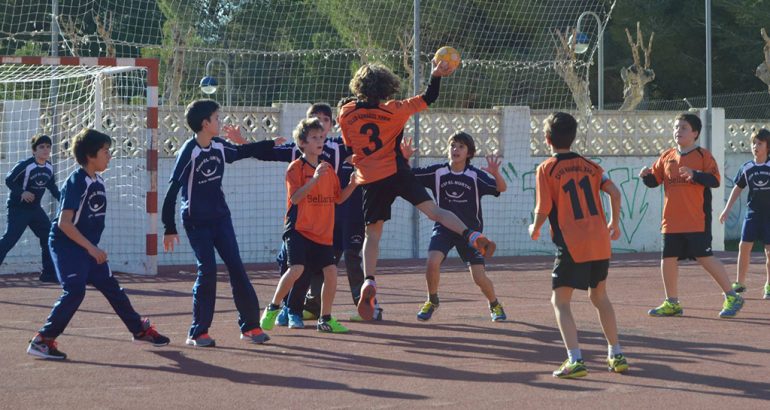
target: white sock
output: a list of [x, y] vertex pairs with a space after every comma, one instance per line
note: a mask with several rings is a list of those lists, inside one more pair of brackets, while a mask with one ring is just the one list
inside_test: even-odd
[[620, 344], [616, 344], [618, 345], [608, 345], [608, 357], [611, 358], [618, 354], [622, 354], [622, 350]]
[[582, 356], [581, 351], [578, 347], [577, 349], [569, 349], [567, 350], [570, 363], [574, 363], [579, 360], [582, 360]]

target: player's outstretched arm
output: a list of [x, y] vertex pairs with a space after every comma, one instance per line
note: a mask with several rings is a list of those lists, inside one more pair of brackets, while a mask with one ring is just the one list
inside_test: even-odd
[[530, 236], [532, 240], [538, 240], [539, 238], [541, 229], [547, 218], [547, 215], [543, 214], [535, 213], [534, 219], [533, 223], [529, 225], [528, 230]]
[[358, 186], [358, 181], [355, 172], [351, 173], [349, 182], [347, 186], [343, 189], [342, 189], [338, 198], [336, 201], [336, 204], [340, 204], [346, 201]]
[[47, 188], [51, 194], [57, 201], [61, 201], [61, 194], [59, 189], [56, 184], [55, 175], [52, 175], [48, 182], [47, 187]]
[[501, 193], [507, 191], [507, 184], [503, 176], [501, 175], [500, 170], [501, 164], [502, 162], [500, 157], [496, 155], [490, 155], [486, 156], [487, 166], [481, 169], [487, 172], [495, 178], [495, 182], [497, 191]]

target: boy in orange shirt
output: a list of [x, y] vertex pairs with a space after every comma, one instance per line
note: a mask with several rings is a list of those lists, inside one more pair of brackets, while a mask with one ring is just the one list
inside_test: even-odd
[[[599, 165], [571, 151], [570, 147], [576, 137], [577, 121], [568, 113], [557, 112], [550, 115], [544, 122], [545, 138], [555, 155], [539, 164], [536, 171], [536, 195], [535, 220], [528, 230], [532, 239], [537, 241], [542, 226], [547, 217], [550, 223], [552, 238], [557, 249], [552, 278], [552, 302], [560, 331], [568, 353], [568, 359], [553, 373], [553, 377], [564, 378], [584, 377], [588, 373], [579, 348], [576, 325], [571, 312], [570, 303], [574, 289], [588, 290], [590, 299], [597, 311], [608, 345], [608, 370], [621, 374], [628, 369], [627, 361], [621, 350], [618, 338], [615, 313], [606, 291], [606, 283], [611, 253], [610, 240], [619, 239], [620, 192]], [[607, 224], [600, 197], [600, 189], [611, 196], [611, 218]]]
[[683, 310], [678, 298], [678, 259], [695, 259], [714, 279], [723, 291], [725, 296], [723, 307], [719, 314], [720, 318], [732, 318], [740, 311], [744, 303], [744, 299], [733, 290], [724, 266], [718, 259], [714, 258], [711, 248], [711, 195], [710, 188], [718, 187], [720, 183], [719, 171], [715, 160], [709, 151], [696, 145], [702, 127], [700, 119], [696, 115], [689, 113], [684, 113], [676, 117], [674, 127], [674, 138], [678, 147], [665, 150], [651, 168], [644, 167], [639, 174], [646, 186], [653, 188], [663, 183], [664, 189], [664, 201], [661, 228], [663, 236], [663, 245], [661, 270], [666, 298], [661, 305], [648, 311], [649, 316], [682, 316]]
[[318, 320], [317, 327], [318, 332], [343, 333], [348, 332], [347, 328], [338, 323], [331, 315], [332, 306], [336, 291], [337, 279], [337, 272], [334, 255], [333, 240], [335, 205], [344, 202], [358, 185], [354, 176], [345, 189], [341, 191], [339, 181], [330, 164], [319, 159], [324, 147], [326, 130], [318, 118], [309, 118], [301, 120], [295, 130], [293, 137], [303, 154], [289, 165], [286, 175], [287, 197], [287, 210], [283, 237], [287, 250], [289, 267], [280, 280], [271, 303], [264, 310], [260, 324], [263, 330], [271, 330], [280, 311], [280, 303], [292, 288], [293, 284], [304, 274], [313, 274], [320, 269], [323, 273], [324, 279], [321, 295], [321, 315]]
[[496, 244], [477, 231], [471, 230], [452, 212], [439, 208], [412, 173], [400, 149], [405, 124], [413, 114], [424, 110], [438, 98], [441, 77], [449, 75], [454, 71], [445, 63], [434, 60], [430, 83], [424, 93], [404, 100], [389, 99], [399, 91], [400, 81], [387, 67], [377, 64], [366, 64], [359, 69], [348, 86], [357, 99], [342, 106], [339, 115], [339, 123], [345, 145], [353, 151], [352, 162], [356, 169], [354, 174], [363, 188], [363, 203], [365, 227], [365, 238], [363, 248], [364, 272], [366, 279], [361, 289], [358, 312], [362, 319], [371, 321], [374, 316], [376, 288], [374, 277], [379, 253], [379, 244], [384, 224], [391, 216], [391, 205], [400, 195], [432, 220], [461, 235], [466, 242], [480, 252], [482, 256], [492, 257]]

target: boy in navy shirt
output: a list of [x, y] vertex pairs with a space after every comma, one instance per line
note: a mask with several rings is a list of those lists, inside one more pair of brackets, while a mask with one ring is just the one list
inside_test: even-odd
[[[457, 215], [468, 228], [483, 233], [483, 220], [481, 206], [481, 197], [485, 195], [498, 196], [508, 188], [499, 170], [501, 160], [492, 156], [487, 157], [488, 166], [484, 169], [492, 175], [493, 179], [483, 171], [469, 164], [476, 150], [474, 141], [468, 133], [457, 132], [448, 139], [448, 150], [449, 162], [434, 165], [424, 168], [414, 168], [413, 172], [419, 181], [432, 192], [433, 197], [440, 208], [448, 210]], [[491, 319], [495, 321], [506, 320], [506, 315], [495, 294], [494, 285], [485, 272], [484, 257], [461, 236], [437, 222], [435, 222], [429, 248], [426, 272], [428, 299], [423, 305], [417, 315], [417, 320], [428, 321], [439, 306], [438, 288], [441, 265], [451, 248], [456, 248], [461, 259], [468, 265], [474, 281], [488, 300]], [[409, 140], [405, 145], [405, 156], [411, 156]]]
[[[220, 138], [219, 104], [211, 100], [196, 100], [187, 106], [185, 115], [188, 126], [196, 135], [186, 141], [179, 151], [163, 206], [162, 221], [165, 227], [164, 251], [173, 251], [175, 243], [179, 243], [175, 220], [175, 205], [177, 195], [181, 189], [182, 203], [181, 208], [182, 218], [186, 233], [197, 260], [198, 272], [193, 291], [193, 319], [186, 344], [200, 347], [214, 347], [216, 342], [207, 334], [213, 320], [216, 294], [217, 269], [215, 255], [215, 249], [226, 265], [230, 278], [234, 301], [239, 314], [238, 322], [241, 332], [241, 339], [260, 345], [270, 339], [259, 326], [259, 305], [257, 296], [242, 263], [229, 209], [225, 200], [222, 184], [225, 164], [249, 157], [268, 158], [276, 142], [271, 140], [241, 145], [234, 145]], [[235, 139], [240, 136], [239, 130], [233, 127], [225, 127], [225, 132]]]
[[0, 265], [7, 254], [16, 244], [28, 226], [39, 239], [42, 255], [42, 271], [39, 278], [42, 282], [58, 283], [48, 247], [48, 236], [51, 225], [48, 215], [41, 207], [41, 200], [47, 188], [58, 202], [60, 193], [56, 185], [53, 167], [49, 160], [51, 152], [52, 142], [48, 135], [35, 135], [31, 141], [33, 156], [16, 164], [8, 174], [5, 181], [11, 192], [7, 202], [8, 214], [6, 231], [0, 241]]
[[168, 345], [170, 339], [159, 334], [146, 318], [142, 318], [133, 308], [126, 294], [112, 274], [107, 262], [108, 258], [105, 251], [97, 247], [104, 229], [107, 204], [104, 182], [98, 173], [106, 170], [111, 157], [109, 150], [111, 143], [111, 137], [92, 129], [85, 129], [74, 138], [72, 152], [81, 168], [73, 172], [64, 185], [60, 209], [51, 229], [49, 244], [53, 261], [63, 292], [54, 306], [44, 325], [30, 342], [27, 350], [28, 354], [47, 359], [65, 359], [67, 355], [58, 350], [55, 339], [62, 333], [84, 299], [87, 284], [91, 284], [102, 293], [137, 341], [149, 342], [156, 346]]
[[747, 291], [745, 285], [749, 266], [751, 250], [755, 241], [759, 240], [764, 243], [766, 259], [766, 272], [767, 278], [763, 295], [764, 299], [770, 299], [770, 161], [768, 161], [768, 149], [770, 145], [770, 132], [766, 129], [760, 129], [751, 134], [753, 160], [746, 162], [739, 171], [734, 180], [735, 185], [725, 207], [720, 216], [720, 222], [724, 223], [733, 205], [745, 188], [749, 188], [746, 213], [742, 228], [737, 267], [737, 281], [732, 284], [732, 289], [739, 293]]

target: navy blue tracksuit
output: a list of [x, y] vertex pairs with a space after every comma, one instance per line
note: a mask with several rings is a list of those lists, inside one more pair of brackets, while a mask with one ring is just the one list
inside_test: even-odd
[[[30, 228], [40, 241], [43, 268], [41, 277], [53, 279], [56, 275], [48, 246], [48, 236], [51, 225], [48, 215], [41, 207], [41, 200], [47, 188], [57, 200], [60, 200], [60, 192], [56, 185], [53, 167], [48, 161], [41, 165], [36, 162], [33, 156], [26, 160], [18, 162], [7, 175], [5, 182], [10, 189], [10, 193], [7, 203], [7, 228], [0, 241], [0, 265], [4, 260], [7, 254], [15, 245], [21, 237], [26, 228]], [[34, 199], [31, 203], [21, 200], [23, 192], [29, 192], [34, 195]]]
[[259, 328], [260, 310], [257, 296], [242, 263], [229, 209], [222, 188], [225, 164], [249, 157], [266, 158], [270, 155], [275, 143], [271, 140], [241, 145], [234, 145], [219, 137], [214, 137], [208, 147], [201, 147], [195, 137], [187, 140], [178, 154], [162, 210], [162, 218], [167, 234], [177, 234], [174, 213], [176, 197], [181, 188], [182, 198], [181, 212], [185, 230], [196, 257], [198, 269], [196, 281], [193, 288], [193, 319], [188, 337], [195, 338], [207, 332], [213, 320], [216, 296], [216, 266], [215, 249], [227, 266], [235, 304], [239, 313], [238, 322], [242, 333]]

